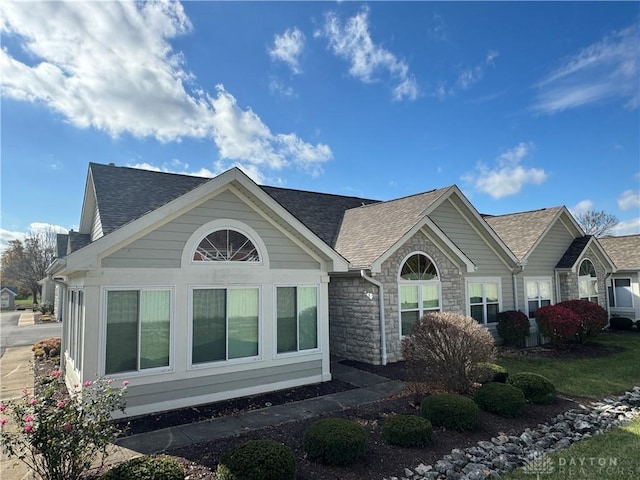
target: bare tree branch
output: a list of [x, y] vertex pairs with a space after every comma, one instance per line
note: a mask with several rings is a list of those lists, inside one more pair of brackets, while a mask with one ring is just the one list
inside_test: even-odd
[[603, 236], [611, 232], [611, 231], [619, 222], [618, 218], [615, 215], [609, 214], [604, 211], [590, 210], [576, 215], [576, 219], [587, 235], [593, 235], [597, 237]]

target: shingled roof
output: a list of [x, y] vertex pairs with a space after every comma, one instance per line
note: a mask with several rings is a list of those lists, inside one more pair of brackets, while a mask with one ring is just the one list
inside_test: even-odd
[[485, 215], [484, 218], [497, 234], [506, 244], [519, 260], [524, 259], [558, 214], [564, 207], [555, 207], [498, 216]]
[[449, 187], [397, 199], [358, 207], [345, 211], [344, 219], [334, 248], [354, 266], [369, 266], [399, 240], [414, 226], [425, 217], [425, 210], [442, 195], [447, 191]]
[[557, 264], [556, 267], [561, 269], [570, 268], [574, 266], [586, 247], [592, 237], [591, 235], [586, 235], [581, 237], [574, 239], [571, 244]]
[[626, 236], [611, 236], [598, 238], [599, 242], [615, 264], [618, 270], [623, 270], [640, 271], [640, 235], [628, 235]]
[[[175, 199], [206, 182], [209, 178], [198, 177], [92, 163], [90, 165], [102, 227], [105, 235]], [[266, 186], [261, 186], [262, 189], [326, 243], [333, 248], [346, 210], [379, 201], [370, 199], [313, 192]]]

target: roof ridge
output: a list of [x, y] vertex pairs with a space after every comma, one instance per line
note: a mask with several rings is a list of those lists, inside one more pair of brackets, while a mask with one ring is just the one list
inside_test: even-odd
[[450, 185], [446, 187], [436, 188], [430, 190], [416, 193], [388, 200], [382, 200], [375, 203], [360, 206], [350, 210], [377, 206], [386, 205], [399, 201], [409, 199], [409, 198], [427, 194], [439, 191], [445, 191], [453, 187], [455, 185]]
[[304, 193], [323, 195], [348, 199], [366, 200], [372, 202], [383, 202], [382, 200], [374, 199], [367, 198], [358, 196], [335, 194], [325, 192], [321, 192], [310, 190], [306, 190], [287, 187], [281, 187], [270, 185], [259, 185], [259, 187], [264, 188], [264, 187], [273, 189]]
[[557, 206], [549, 207], [545, 207], [537, 209], [522, 211], [518, 212], [514, 212], [503, 214], [481, 214], [482, 217], [490, 217], [494, 218], [510, 216], [519, 215], [538, 212], [542, 211], [558, 209], [564, 208], [564, 205], [559, 205]]

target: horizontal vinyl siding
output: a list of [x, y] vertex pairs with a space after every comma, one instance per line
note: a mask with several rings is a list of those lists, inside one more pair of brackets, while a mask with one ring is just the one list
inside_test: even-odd
[[524, 274], [527, 276], [548, 276], [552, 275], [556, 265], [574, 240], [573, 236], [558, 220], [540, 242], [528, 258]]
[[299, 380], [322, 375], [322, 359], [285, 365], [251, 369], [239, 372], [215, 374], [216, 369], [212, 367], [212, 374], [208, 376], [200, 376], [186, 379], [163, 382], [139, 386], [129, 386], [127, 390], [127, 408], [133, 408], [150, 404], [177, 401], [182, 401], [187, 398], [219, 394], [224, 394], [226, 398], [233, 398], [233, 391], [283, 382]]
[[231, 192], [223, 193], [199, 206], [104, 259], [102, 263], [102, 267], [179, 268], [185, 243], [196, 229], [202, 225], [213, 220], [226, 218], [243, 222], [255, 230], [267, 247], [271, 269], [312, 269], [319, 268], [319, 263]]
[[91, 241], [95, 241], [103, 236], [102, 226], [100, 217], [99, 210], [95, 208], [92, 222], [91, 233]]
[[[480, 236], [477, 232], [453, 205], [448, 198], [433, 212], [429, 216], [436, 224], [477, 267], [476, 273], [464, 273], [464, 278], [483, 277], [500, 277], [502, 286], [502, 310], [509, 310], [515, 308], [511, 270], [505, 264]], [[464, 302], [466, 301], [466, 292]]]

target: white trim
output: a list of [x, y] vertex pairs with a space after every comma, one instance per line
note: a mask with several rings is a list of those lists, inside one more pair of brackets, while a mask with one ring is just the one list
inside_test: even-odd
[[[272, 327], [273, 335], [272, 358], [277, 359], [295, 357], [322, 353], [322, 349], [320, 317], [320, 284], [308, 284], [286, 283], [282, 284], [276, 283], [273, 286], [273, 323]], [[300, 331], [297, 307], [297, 301], [296, 302], [296, 324], [298, 335], [296, 343], [296, 351], [285, 352], [281, 353], [278, 352], [278, 338], [277, 331], [278, 323], [277, 300], [277, 292], [279, 287], [296, 289], [296, 300], [297, 300], [298, 288], [313, 287], [316, 289], [316, 338], [317, 347], [311, 349], [299, 350], [299, 335]]]
[[[502, 277], [465, 277], [465, 301], [466, 315], [471, 317], [471, 308], [469, 290], [469, 284], [474, 283], [483, 284], [483, 307], [486, 306], [484, 290], [484, 284], [498, 284], [498, 313], [503, 310]], [[497, 321], [495, 322], [488, 323], [486, 317], [484, 309], [483, 311], [483, 322], [480, 324], [489, 327], [497, 325]]]
[[[116, 379], [121, 378], [138, 378], [152, 375], [165, 374], [170, 373], [175, 371], [175, 344], [176, 302], [175, 293], [176, 289], [175, 285], [146, 285], [142, 286], [138, 285], [106, 285], [100, 287], [100, 296], [101, 300], [100, 313], [100, 321], [98, 357], [98, 369], [101, 376], [109, 375], [107, 377]], [[107, 315], [108, 301], [108, 291], [170, 291], [170, 307], [169, 311], [170, 315], [169, 334], [169, 365], [165, 366], [139, 370], [106, 374]], [[138, 350], [137, 355], [139, 361], [139, 352]]]
[[[209, 369], [214, 369], [241, 364], [262, 362], [264, 349], [263, 346], [264, 341], [263, 330], [264, 317], [263, 306], [263, 290], [262, 285], [250, 284], [218, 284], [214, 285], [187, 285], [188, 297], [188, 315], [187, 319], [188, 325], [188, 337], [186, 354], [187, 356], [187, 371], [191, 371]], [[193, 364], [193, 294], [194, 290], [225, 290], [225, 292], [239, 289], [256, 289], [258, 293], [258, 354], [254, 356], [220, 360], [198, 363]], [[229, 350], [228, 345], [228, 328], [225, 335], [226, 349], [226, 357], [228, 357]], [[228, 310], [225, 313], [225, 322], [228, 322]]]
[[[230, 266], [242, 268], [253, 267], [260, 267], [269, 268], [270, 264], [266, 246], [264, 242], [254, 229], [245, 223], [232, 219], [223, 219], [211, 220], [197, 228], [190, 236], [186, 242], [182, 252], [181, 261], [181, 266], [191, 265], [199, 267], [204, 266], [210, 268], [214, 268], [222, 266], [228, 267]], [[231, 230], [236, 231], [246, 236], [254, 245], [258, 251], [260, 261], [256, 262], [240, 262], [228, 261], [218, 262], [194, 261], [193, 258], [196, 250], [201, 241], [208, 235], [219, 230]]]

